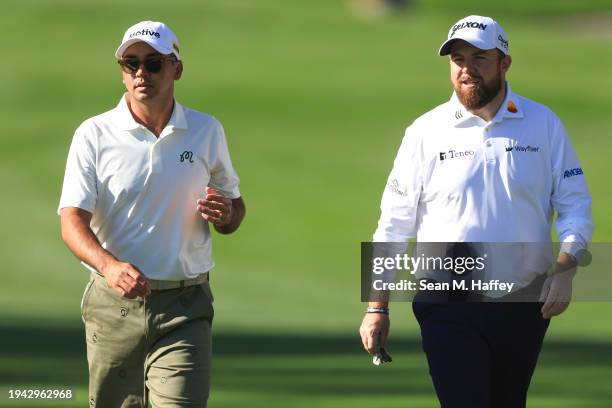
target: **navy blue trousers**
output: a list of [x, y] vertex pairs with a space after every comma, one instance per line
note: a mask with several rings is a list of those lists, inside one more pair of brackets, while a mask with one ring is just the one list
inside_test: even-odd
[[427, 298], [427, 294], [418, 293], [413, 302], [413, 310], [421, 328], [423, 350], [426, 354], [433, 383], [442, 408], [518, 408], [526, 406], [527, 393], [546, 331], [550, 321], [541, 317], [541, 303], [511, 302], [496, 303], [490, 302], [438, 301]]

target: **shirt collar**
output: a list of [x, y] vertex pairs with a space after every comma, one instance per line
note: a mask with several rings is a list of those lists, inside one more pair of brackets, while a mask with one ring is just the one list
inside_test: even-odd
[[[120, 129], [129, 131], [140, 128], [142, 125], [135, 120], [127, 104], [125, 93], [121, 98], [116, 108], [116, 118], [117, 124]], [[178, 129], [183, 130], [187, 130], [188, 126], [184, 110], [184, 107], [175, 100], [172, 114], [166, 126], [170, 130]]]
[[[491, 122], [494, 123], [499, 122], [507, 118], [523, 118], [523, 111], [518, 96], [511, 90], [510, 86], [506, 81], [506, 95], [498, 111]], [[459, 126], [469, 120], [477, 116], [467, 110], [460, 102], [455, 92], [454, 91], [449, 101], [451, 108], [451, 119], [453, 122], [454, 126]]]

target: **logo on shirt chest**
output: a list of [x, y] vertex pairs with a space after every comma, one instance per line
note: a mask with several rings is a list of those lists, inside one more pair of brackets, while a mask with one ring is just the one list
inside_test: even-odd
[[476, 153], [472, 150], [459, 150], [449, 149], [448, 151], [442, 152], [439, 153], [439, 157], [440, 161], [441, 161], [458, 158], [472, 158], [474, 155]]
[[180, 156], [180, 162], [183, 162], [188, 161], [189, 163], [193, 163], [193, 152], [189, 151], [184, 151]]
[[519, 152], [538, 152], [540, 148], [541, 147], [528, 145], [526, 146], [514, 145], [516, 146], [510, 146], [506, 147], [506, 152], [510, 152], [514, 151]]

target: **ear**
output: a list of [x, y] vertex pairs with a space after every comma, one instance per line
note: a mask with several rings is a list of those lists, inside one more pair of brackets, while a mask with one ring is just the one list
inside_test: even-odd
[[176, 64], [174, 78], [174, 80], [178, 80], [181, 78], [183, 70], [183, 65], [182, 61], [178, 61]]
[[510, 55], [506, 55], [501, 59], [500, 64], [501, 69], [504, 74], [508, 71], [512, 63], [512, 59]]

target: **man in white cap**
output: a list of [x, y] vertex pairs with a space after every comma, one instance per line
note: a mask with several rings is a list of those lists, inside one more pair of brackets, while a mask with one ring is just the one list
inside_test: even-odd
[[[517, 243], [529, 249], [532, 243], [551, 245], [551, 221], [556, 211], [555, 227], [562, 245], [555, 262], [550, 250], [550, 262], [554, 264], [554, 273], [549, 276], [529, 258], [505, 259], [509, 263], [516, 261], [517, 268], [505, 268], [503, 264], [485, 270], [494, 276], [501, 268], [505, 279], [515, 284], [512, 293], [505, 295], [458, 290], [443, 294], [443, 290], [419, 291], [413, 303], [413, 311], [420, 325], [423, 345], [437, 395], [443, 408], [525, 407], [528, 389], [550, 318], [563, 312], [568, 306], [578, 257], [592, 237], [591, 199], [579, 161], [559, 118], [549, 108], [513, 93], [505, 79], [511, 64], [508, 37], [499, 24], [490, 18], [471, 15], [453, 25], [439, 51], [440, 56], [450, 55], [450, 77], [454, 92], [450, 100], [417, 119], [406, 131], [382, 198], [380, 219], [373, 239], [374, 243], [404, 243], [413, 238], [420, 242], [480, 243], [496, 249], [495, 243]], [[389, 332], [389, 302], [370, 302], [360, 329], [363, 346], [371, 354], [380, 353]], [[487, 300], [478, 304], [469, 300]]]
[[220, 234], [230, 234], [238, 228], [245, 214], [245, 207], [239, 191], [239, 180], [231, 162], [223, 128], [215, 118], [180, 105], [174, 98], [174, 82], [182, 77], [183, 66], [177, 37], [167, 25], [159, 22], [143, 21], [129, 28], [115, 54], [121, 69], [126, 92], [114, 109], [85, 121], [75, 132], [68, 156], [59, 209], [63, 239], [73, 253], [92, 273], [83, 297], [82, 317], [85, 324], [89, 371], [89, 407], [158, 407], [165, 406], [206, 407], [209, 389], [213, 308], [208, 274], [213, 266], [209, 222]]

